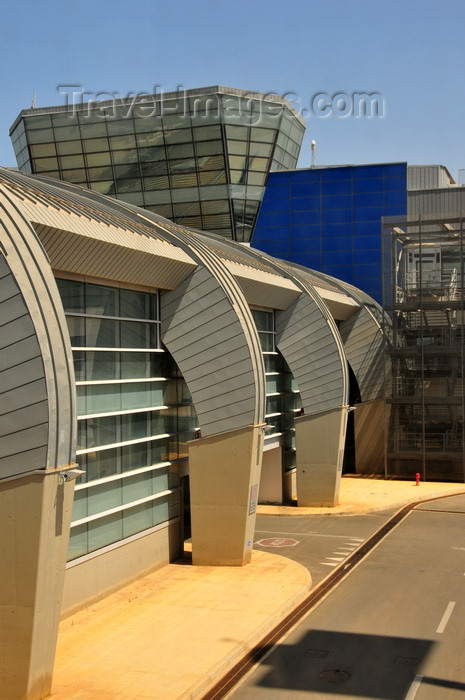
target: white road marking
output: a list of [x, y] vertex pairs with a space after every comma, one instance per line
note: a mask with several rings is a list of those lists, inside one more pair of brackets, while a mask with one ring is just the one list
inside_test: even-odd
[[449, 620], [456, 603], [454, 601], [450, 601], [444, 613], [440, 623], [436, 631], [436, 633], [440, 634], [444, 632], [446, 626]]
[[[286, 537], [293, 536], [305, 536], [322, 537], [341, 538], [347, 540], [348, 545], [352, 546], [352, 541], [357, 542], [353, 546], [357, 546], [366, 540], [363, 538], [357, 538], [349, 537], [346, 535], [342, 535], [322, 534], [314, 532], [299, 532], [295, 533], [291, 532], [286, 532], [285, 535]], [[259, 533], [266, 534], [278, 534], [283, 537], [283, 531], [269, 531], [255, 530], [255, 534]]]
[[422, 681], [423, 677], [422, 675], [416, 675], [413, 681], [405, 698], [405, 700], [414, 700], [415, 697], [417, 693], [419, 687]]
[[339, 562], [344, 560], [345, 557], [339, 557], [330, 556], [326, 557], [328, 560], [337, 561]]
[[328, 562], [320, 562], [321, 565], [324, 565], [332, 567], [336, 567], [337, 565], [337, 564], [335, 561], [334, 563]]
[[465, 547], [459, 547], [453, 546], [452, 549], [458, 550], [465, 551]]

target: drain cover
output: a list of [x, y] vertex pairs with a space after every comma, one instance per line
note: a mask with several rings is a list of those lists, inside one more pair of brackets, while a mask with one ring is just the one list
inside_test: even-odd
[[334, 684], [344, 682], [351, 678], [351, 674], [343, 670], [337, 669], [324, 671], [318, 675], [323, 680]]

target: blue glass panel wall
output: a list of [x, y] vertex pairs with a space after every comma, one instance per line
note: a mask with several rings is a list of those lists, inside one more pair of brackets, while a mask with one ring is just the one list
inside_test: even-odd
[[365, 291], [381, 303], [382, 299], [381, 242], [381, 220], [382, 216], [407, 215], [407, 163], [383, 164], [327, 167], [270, 173], [252, 239], [252, 246], [274, 256], [304, 265], [348, 282]]

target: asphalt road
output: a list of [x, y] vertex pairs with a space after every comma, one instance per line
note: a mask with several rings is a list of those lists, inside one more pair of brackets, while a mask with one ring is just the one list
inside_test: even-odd
[[[336, 588], [265, 657], [257, 668], [228, 697], [238, 700], [291, 700], [340, 698], [402, 700], [464, 700], [465, 685], [465, 496], [454, 496], [418, 506], [367, 555]], [[345, 527], [352, 536], [351, 518], [340, 518], [341, 523], [324, 523], [325, 535], [333, 535], [332, 528]]]
[[[387, 511], [354, 516], [325, 515], [321, 516], [285, 516], [257, 515], [254, 544], [254, 548], [285, 556], [299, 562], [311, 572], [313, 587], [319, 583], [340, 564], [371, 535], [389, 519], [397, 509]], [[263, 546], [260, 542], [266, 542], [269, 546]], [[286, 544], [290, 540], [296, 544]]]

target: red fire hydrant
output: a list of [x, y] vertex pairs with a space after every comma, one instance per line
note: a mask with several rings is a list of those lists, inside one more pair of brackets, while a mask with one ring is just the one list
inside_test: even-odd
[[417, 472], [415, 476], [416, 480], [416, 486], [418, 486], [420, 482], [420, 477], [421, 477], [420, 473]]

